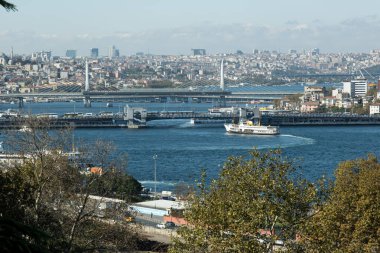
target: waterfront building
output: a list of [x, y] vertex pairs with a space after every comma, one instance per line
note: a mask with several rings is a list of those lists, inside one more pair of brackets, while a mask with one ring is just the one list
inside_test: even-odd
[[317, 110], [319, 106], [319, 102], [306, 102], [302, 104], [301, 108], [301, 112], [309, 113], [313, 112]]
[[363, 77], [359, 78], [359, 77], [351, 81], [353, 83], [354, 87], [354, 96], [357, 97], [362, 97], [366, 96], [368, 89], [368, 82], [366, 78]]
[[332, 96], [327, 96], [323, 98], [321, 102], [321, 104], [327, 106], [325, 107], [330, 107], [337, 106], [338, 100], [336, 97]]
[[344, 93], [348, 94], [351, 98], [354, 93], [354, 88], [351, 82], [352, 81], [347, 81], [343, 82], [343, 93]]
[[66, 57], [74, 59], [75, 57], [76, 59], [76, 50], [72, 49], [68, 49], [66, 52]]
[[369, 106], [370, 111], [370, 115], [379, 115], [380, 113], [380, 103], [375, 103], [377, 104], [373, 104]]
[[336, 98], [338, 100], [343, 100], [343, 98], [348, 97], [346, 96], [348, 95], [343, 93], [343, 89], [339, 88], [335, 89], [333, 89], [332, 92], [332, 96]]
[[99, 49], [97, 48], [91, 48], [91, 58], [98, 58], [99, 54]]
[[304, 89], [304, 94], [303, 101], [306, 102], [311, 101], [309, 102], [314, 102], [319, 101], [325, 96], [327, 92], [325, 87], [311, 86], [305, 86]]
[[368, 81], [366, 78], [362, 77], [358, 77], [350, 81], [343, 82], [343, 93], [347, 93], [351, 96], [349, 97], [362, 97], [366, 96], [368, 89]]

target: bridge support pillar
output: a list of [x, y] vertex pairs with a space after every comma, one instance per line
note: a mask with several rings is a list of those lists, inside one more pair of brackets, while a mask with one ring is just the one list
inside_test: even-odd
[[224, 96], [220, 96], [220, 101], [219, 99], [220, 105], [220, 107], [226, 107], [226, 97]]
[[134, 128], [145, 127], [146, 125], [147, 112], [145, 108], [134, 108], [130, 107], [127, 105], [124, 109], [124, 120], [128, 121], [127, 126], [128, 124], [128, 128]]
[[86, 96], [84, 99], [84, 107], [86, 108], [90, 108], [91, 106], [91, 101], [89, 96]]
[[24, 102], [23, 97], [18, 97], [19, 102], [18, 100], [18, 106], [20, 109], [24, 107]]

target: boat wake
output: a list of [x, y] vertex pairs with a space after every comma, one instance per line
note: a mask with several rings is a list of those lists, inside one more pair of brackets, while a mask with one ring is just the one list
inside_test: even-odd
[[[162, 181], [157, 181], [156, 183], [161, 189], [164, 186], [174, 186], [178, 184], [178, 182]], [[151, 180], [147, 180], [143, 181], [139, 181], [140, 183], [146, 187], [151, 187], [155, 185], [155, 181]]]
[[183, 123], [178, 126], [178, 128], [192, 128], [195, 126], [189, 121], [187, 121]]
[[[188, 153], [190, 151], [200, 152], [207, 151], [229, 151], [250, 150], [254, 148], [259, 149], [269, 149], [286, 148], [309, 145], [315, 144], [315, 140], [310, 138], [286, 134], [282, 134], [273, 136], [259, 135], [251, 135], [233, 134], [225, 133], [228, 135], [227, 139], [222, 135], [217, 137], [219, 141], [214, 140], [210, 140], [208, 145], [199, 145], [199, 140], [204, 140], [210, 138], [209, 133], [205, 133], [202, 135], [196, 135], [192, 140], [187, 142], [186, 145], [168, 145], [162, 146], [161, 144], [156, 146], [150, 146], [150, 151], [153, 153], [161, 153], [166, 151], [172, 153], [172, 151]], [[131, 148], [130, 151], [136, 152], [145, 151], [147, 150], [140, 147], [138, 148]]]
[[304, 137], [292, 135], [288, 135], [282, 134], [279, 136], [288, 137], [294, 138], [300, 140], [304, 142], [304, 145], [310, 145], [315, 143], [315, 140], [311, 138]]

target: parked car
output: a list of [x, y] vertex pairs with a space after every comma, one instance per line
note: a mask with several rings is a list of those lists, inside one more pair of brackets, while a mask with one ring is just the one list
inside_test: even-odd
[[135, 217], [128, 215], [124, 217], [124, 220], [127, 222], [135, 222]]
[[166, 223], [158, 224], [157, 223], [157, 227], [163, 229], [173, 228], [175, 227], [175, 223], [173, 222], [164, 222]]

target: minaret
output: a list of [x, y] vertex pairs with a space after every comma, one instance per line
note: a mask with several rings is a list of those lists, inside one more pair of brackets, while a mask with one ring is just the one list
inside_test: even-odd
[[224, 79], [224, 60], [222, 59], [221, 63], [220, 78], [220, 88], [223, 92], [225, 90]]
[[89, 91], [89, 78], [88, 74], [89, 76], [88, 69], [88, 62], [86, 58], [85, 69], [85, 91]]
[[[88, 65], [88, 61], [86, 58], [85, 67], [85, 92], [88, 92], [90, 88], [89, 85], [89, 80]], [[86, 94], [88, 95], [85, 95], [84, 100], [84, 106], [87, 108], [91, 107], [91, 102], [90, 95]]]
[[11, 50], [10, 59], [13, 60], [13, 55], [14, 55], [13, 51], [13, 47], [11, 47]]

